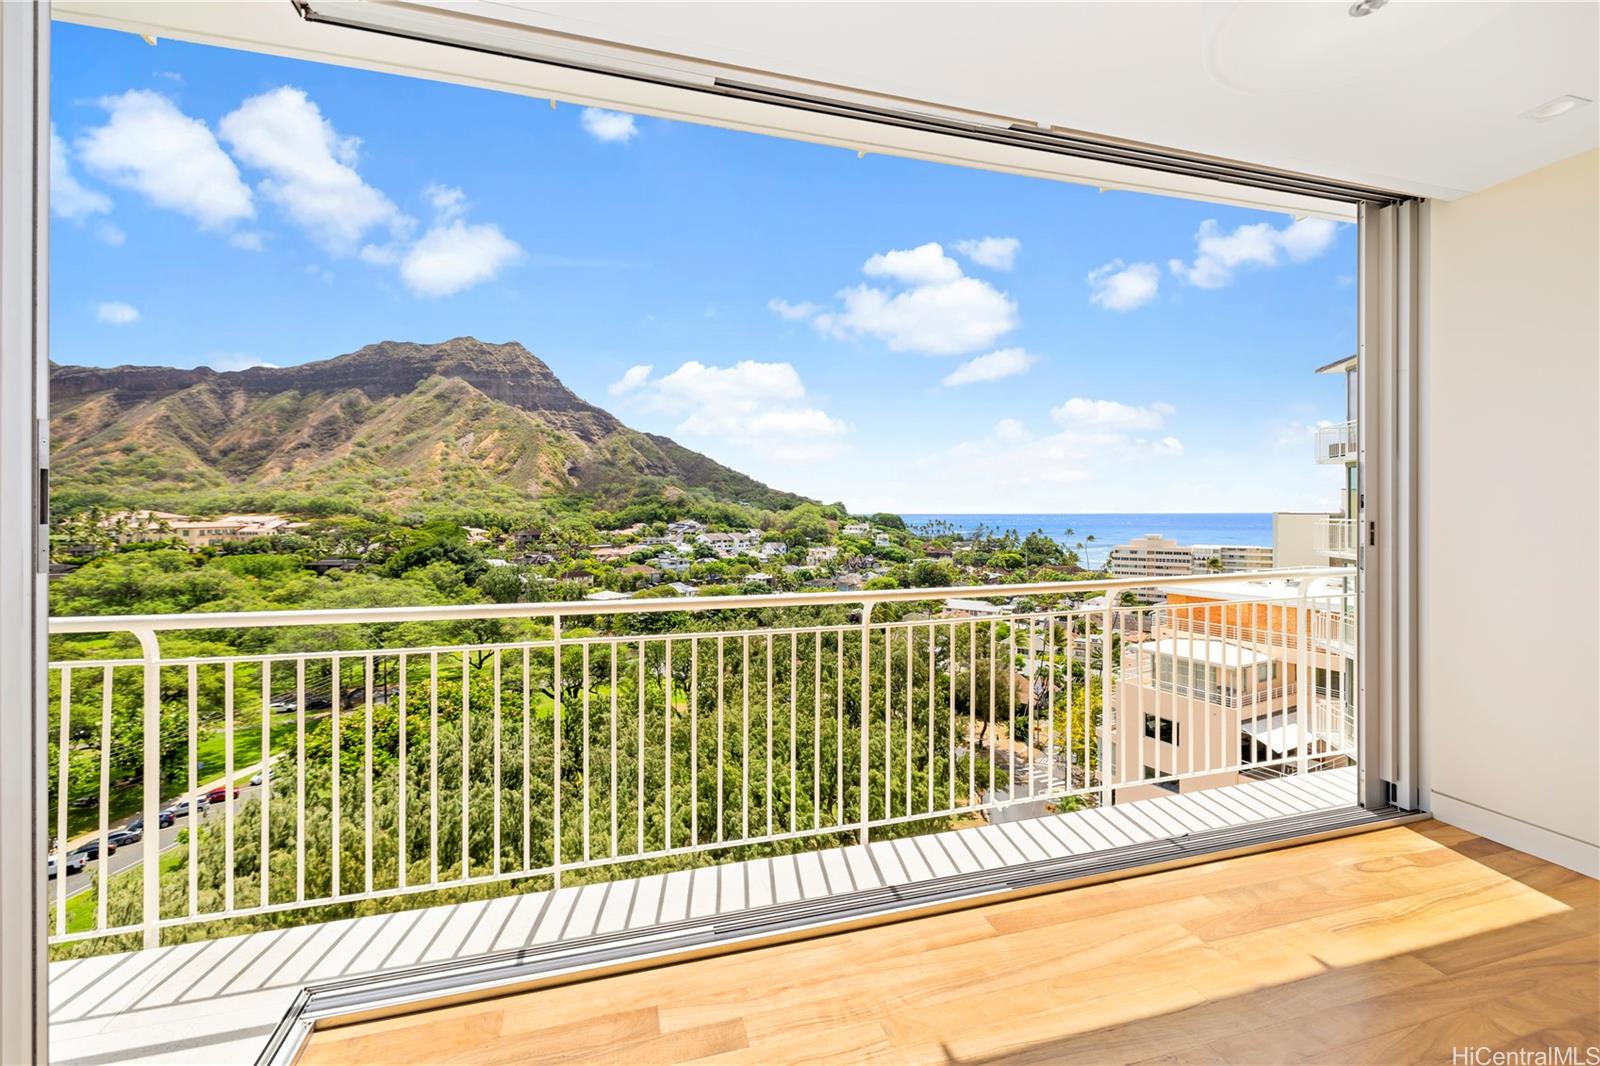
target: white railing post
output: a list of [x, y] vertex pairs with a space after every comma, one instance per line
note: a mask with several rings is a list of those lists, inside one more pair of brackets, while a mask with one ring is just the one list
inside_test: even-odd
[[1308, 737], [1312, 735], [1307, 728], [1308, 717], [1314, 712], [1315, 694], [1309, 671], [1309, 656], [1311, 616], [1309, 602], [1310, 579], [1302, 579], [1298, 584], [1297, 605], [1297, 676], [1295, 680], [1296, 703], [1300, 710], [1297, 715], [1298, 751], [1298, 772], [1303, 775], [1308, 771], [1309, 765]]
[[871, 643], [870, 624], [873, 608], [872, 602], [862, 602], [860, 674], [858, 709], [860, 740], [859, 795], [860, 813], [859, 843], [865, 846], [869, 841], [870, 815], [869, 792], [869, 766], [870, 758], [869, 739], [870, 647]]
[[[553, 839], [552, 848], [553, 880], [555, 888], [559, 889], [562, 885], [562, 814], [561, 791], [562, 717], [562, 661], [561, 648], [562, 616], [555, 612], [552, 616], [552, 637], [553, 671], [552, 675], [553, 703], [552, 763], [553, 767], [552, 788], [552, 823]], [[641, 795], [639, 802], [644, 803]]]
[[[1105, 602], [1102, 619], [1101, 708], [1099, 731], [1099, 762], [1101, 773], [1101, 791], [1099, 803], [1101, 807], [1108, 807], [1114, 804], [1114, 794], [1110, 779], [1116, 772], [1114, 761], [1108, 773], [1107, 761], [1110, 750], [1110, 718], [1112, 711], [1112, 651], [1113, 599], [1115, 593], [1109, 590], [1104, 594]], [[1092, 637], [1086, 624], [1087, 651], [1092, 652]], [[1086, 715], [1091, 710], [1086, 702]]]
[[[142, 880], [143, 894], [142, 911], [143, 945], [146, 950], [159, 946], [160, 870], [160, 796], [161, 754], [160, 655], [159, 643], [154, 629], [140, 628], [132, 632], [140, 644], [143, 661], [143, 795]], [[100, 865], [109, 870], [109, 860]]]

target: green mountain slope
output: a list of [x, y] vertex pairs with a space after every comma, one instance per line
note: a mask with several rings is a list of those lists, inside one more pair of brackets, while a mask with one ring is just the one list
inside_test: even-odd
[[492, 344], [462, 336], [436, 345], [384, 341], [329, 360], [283, 368], [264, 367], [229, 373], [156, 367], [52, 367], [51, 383], [53, 479], [58, 492], [91, 494], [121, 503], [182, 505], [195, 499], [282, 495], [342, 499], [363, 507], [389, 509], [500, 509], [577, 494], [610, 506], [658, 494], [684, 493], [767, 508], [789, 508], [805, 499], [767, 486], [666, 438], [636, 431], [568, 390], [545, 363], [518, 343]]

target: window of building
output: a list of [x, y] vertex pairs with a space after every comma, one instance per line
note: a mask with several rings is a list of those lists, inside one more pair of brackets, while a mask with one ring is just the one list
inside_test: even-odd
[[1180, 729], [1179, 724], [1171, 720], [1147, 713], [1144, 717], [1144, 736], [1159, 740], [1164, 743], [1175, 744], [1180, 743]]

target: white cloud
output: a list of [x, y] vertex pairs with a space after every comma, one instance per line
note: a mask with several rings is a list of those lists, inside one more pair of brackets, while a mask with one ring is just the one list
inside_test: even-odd
[[981, 280], [963, 277], [951, 282], [920, 287], [890, 295], [889, 291], [864, 285], [841, 292], [842, 309], [816, 316], [817, 327], [827, 334], [841, 338], [864, 334], [882, 340], [892, 351], [909, 351], [932, 355], [958, 355], [985, 347], [1017, 326], [1017, 306], [1011, 299]]
[[258, 367], [274, 368], [278, 365], [245, 353], [233, 352], [217, 352], [206, 355], [201, 364], [220, 372], [233, 372]]
[[988, 236], [979, 239], [958, 241], [954, 246], [957, 250], [978, 265], [1007, 272], [1013, 268], [1016, 255], [1020, 247], [1020, 242], [1017, 238]]
[[635, 391], [646, 384], [653, 370], [652, 365], [635, 365], [627, 370], [619, 380], [611, 384], [608, 388], [609, 395], [618, 396]]
[[242, 231], [230, 235], [228, 239], [229, 244], [242, 250], [259, 251], [264, 247], [262, 235], [255, 231]]
[[633, 115], [586, 106], [581, 113], [581, 124], [583, 129], [596, 140], [605, 143], [625, 143], [638, 134], [638, 128]]
[[1109, 310], [1122, 312], [1136, 309], [1153, 300], [1158, 293], [1160, 276], [1159, 268], [1153, 263], [1143, 262], [1127, 265], [1119, 258], [1093, 270], [1087, 276], [1091, 302]]
[[364, 181], [355, 168], [359, 151], [359, 138], [341, 137], [303, 90], [285, 85], [247, 100], [218, 123], [221, 135], [241, 161], [267, 174], [257, 187], [263, 197], [279, 205], [312, 239], [334, 254], [353, 253], [367, 232], [378, 226], [402, 233], [410, 223], [387, 196]]
[[941, 380], [945, 386], [957, 386], [974, 383], [995, 381], [1021, 374], [1037, 363], [1039, 359], [1020, 348], [1008, 348], [998, 350], [969, 360]]
[[1287, 421], [1275, 423], [1271, 430], [1271, 446], [1276, 449], [1301, 452], [1311, 449], [1316, 430], [1333, 425], [1326, 419], [1308, 423], [1295, 418]]
[[126, 235], [120, 227], [109, 221], [103, 221], [94, 228], [95, 236], [104, 243], [110, 246], [119, 247], [125, 243]]
[[89, 169], [109, 181], [140, 193], [158, 206], [187, 215], [207, 229], [218, 229], [254, 215], [251, 193], [240, 178], [238, 170], [203, 121], [185, 115], [166, 97], [147, 90], [135, 90], [99, 101], [109, 114], [108, 123], [85, 134], [76, 143], [78, 157]]
[[362, 246], [357, 256], [363, 261], [374, 265], [389, 266], [399, 262], [403, 250], [399, 242], [390, 242], [383, 244], [369, 244]]
[[424, 190], [424, 195], [433, 209], [437, 218], [444, 222], [461, 216], [465, 212], [466, 204], [464, 191], [457, 187], [429, 184]]
[[640, 392], [646, 408], [678, 418], [677, 431], [687, 436], [713, 438], [733, 448], [788, 462], [809, 462], [836, 456], [848, 431], [847, 425], [813, 405], [797, 372], [790, 363], [763, 363], [746, 360], [727, 367], [714, 367], [691, 360], [666, 376], [646, 382], [647, 368], [635, 367], [617, 384], [622, 384], [640, 370]]
[[84, 187], [72, 172], [64, 144], [52, 123], [50, 131], [50, 205], [52, 213], [63, 218], [79, 220], [94, 214], [108, 213], [112, 206], [110, 198], [103, 193]]
[[139, 311], [130, 304], [119, 301], [110, 301], [99, 304], [96, 310], [96, 316], [100, 322], [118, 326], [127, 325], [137, 322], [141, 317]]
[[[984, 281], [962, 275], [960, 265], [935, 241], [911, 249], [895, 250], [871, 256], [863, 265], [863, 273], [899, 284], [899, 289], [863, 284], [839, 292], [840, 307], [812, 315], [812, 322], [822, 334], [843, 340], [866, 336], [881, 340], [890, 350], [935, 355], [962, 355], [986, 348], [1018, 325], [1017, 305], [1010, 297]], [[781, 314], [785, 314], [774, 302], [768, 305]], [[809, 306], [782, 304], [785, 309]]]
[[926, 285], [953, 281], [963, 276], [959, 264], [944, 253], [942, 246], [936, 242], [929, 242], [915, 248], [906, 250], [893, 250], [871, 256], [861, 268], [868, 277], [886, 277], [910, 285]]
[[441, 296], [455, 293], [496, 277], [499, 271], [522, 256], [522, 248], [493, 224], [468, 224], [459, 219], [433, 227], [405, 252], [399, 267], [402, 280], [412, 291], [425, 296]]
[[1337, 224], [1329, 220], [1306, 218], [1277, 229], [1267, 222], [1240, 225], [1228, 233], [1223, 233], [1215, 220], [1209, 219], [1202, 222], [1196, 234], [1196, 255], [1190, 264], [1178, 259], [1169, 260], [1169, 270], [1196, 287], [1214, 289], [1227, 286], [1241, 267], [1252, 266], [1268, 268], [1278, 265], [1281, 254], [1296, 263], [1318, 256], [1330, 246], [1337, 232]]
[[1149, 465], [1167, 463], [1184, 455], [1182, 442], [1163, 430], [1175, 409], [1164, 402], [1137, 407], [1110, 400], [1072, 398], [1051, 410], [1052, 429], [1035, 433], [1014, 417], [1000, 420], [985, 436], [964, 441], [927, 460], [925, 465], [938, 469], [941, 482], [957, 493], [964, 492], [975, 498], [999, 499], [1020, 492], [1036, 492], [1054, 486], [1081, 486], [1093, 482], [1110, 482], [1114, 487]]
[[820, 309], [816, 304], [809, 302], [803, 302], [792, 303], [784, 299], [776, 297], [768, 301], [767, 308], [784, 320], [793, 321], [808, 319], [817, 314]]
[[1176, 412], [1170, 404], [1158, 402], [1145, 407], [1135, 407], [1108, 400], [1097, 400], [1075, 397], [1050, 410], [1052, 421], [1061, 426], [1084, 429], [1091, 428], [1118, 431], [1147, 431], [1161, 428], [1167, 418]]

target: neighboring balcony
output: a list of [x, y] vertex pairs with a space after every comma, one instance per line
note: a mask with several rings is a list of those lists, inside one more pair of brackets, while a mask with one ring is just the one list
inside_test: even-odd
[[[1354, 754], [1293, 713], [1294, 682], [1311, 660], [1310, 641], [1175, 634], [1165, 605], [1115, 603], [1136, 579], [990, 587], [684, 599], [52, 619], [50, 822], [64, 854], [92, 844], [108, 854], [51, 882], [50, 942], [58, 956], [157, 950], [167, 966], [189, 965], [211, 938], [247, 932], [269, 954], [287, 927], [347, 919], [368, 923], [408, 908], [491, 904], [523, 914], [519, 900], [621, 884], [619, 900], [638, 892], [639, 878], [818, 853], [823, 882], [859, 886], [862, 869], [927, 840], [937, 852], [953, 831], [1108, 810], [1131, 787], [1250, 787], [1256, 776], [1347, 769]], [[1118, 734], [1131, 755], [1144, 718], [1118, 717], [1116, 707], [1164, 716], [1207, 745], [1164, 760], [1118, 759]], [[1300, 594], [1263, 603], [1261, 615], [1304, 632], [1340, 599]], [[109, 1026], [84, 997], [63, 997], [58, 1022]], [[944, 613], [948, 597], [990, 599], [1005, 613], [979, 617]], [[172, 1004], [220, 1026], [240, 1020], [191, 1010], [205, 989], [189, 989]], [[1164, 588], [1237, 580], [1237, 574], [1160, 579]], [[101, 960], [52, 964], [87, 981]], [[1347, 571], [1314, 570], [1300, 580], [1344, 578]], [[470, 928], [451, 944], [470, 956]], [[148, 1012], [127, 1023], [167, 1024]]]
[[1316, 428], [1315, 434], [1315, 459], [1318, 464], [1342, 464], [1356, 461], [1358, 456], [1357, 423], [1352, 420]]
[[1315, 550], [1320, 554], [1325, 554], [1331, 558], [1353, 561], [1357, 558], [1358, 537], [1356, 520], [1350, 518], [1331, 516], [1318, 522], [1315, 528]]
[[1357, 634], [1356, 617], [1350, 609], [1340, 611], [1322, 612], [1313, 615], [1311, 632], [1314, 646], [1338, 655], [1353, 656], [1356, 650]]

